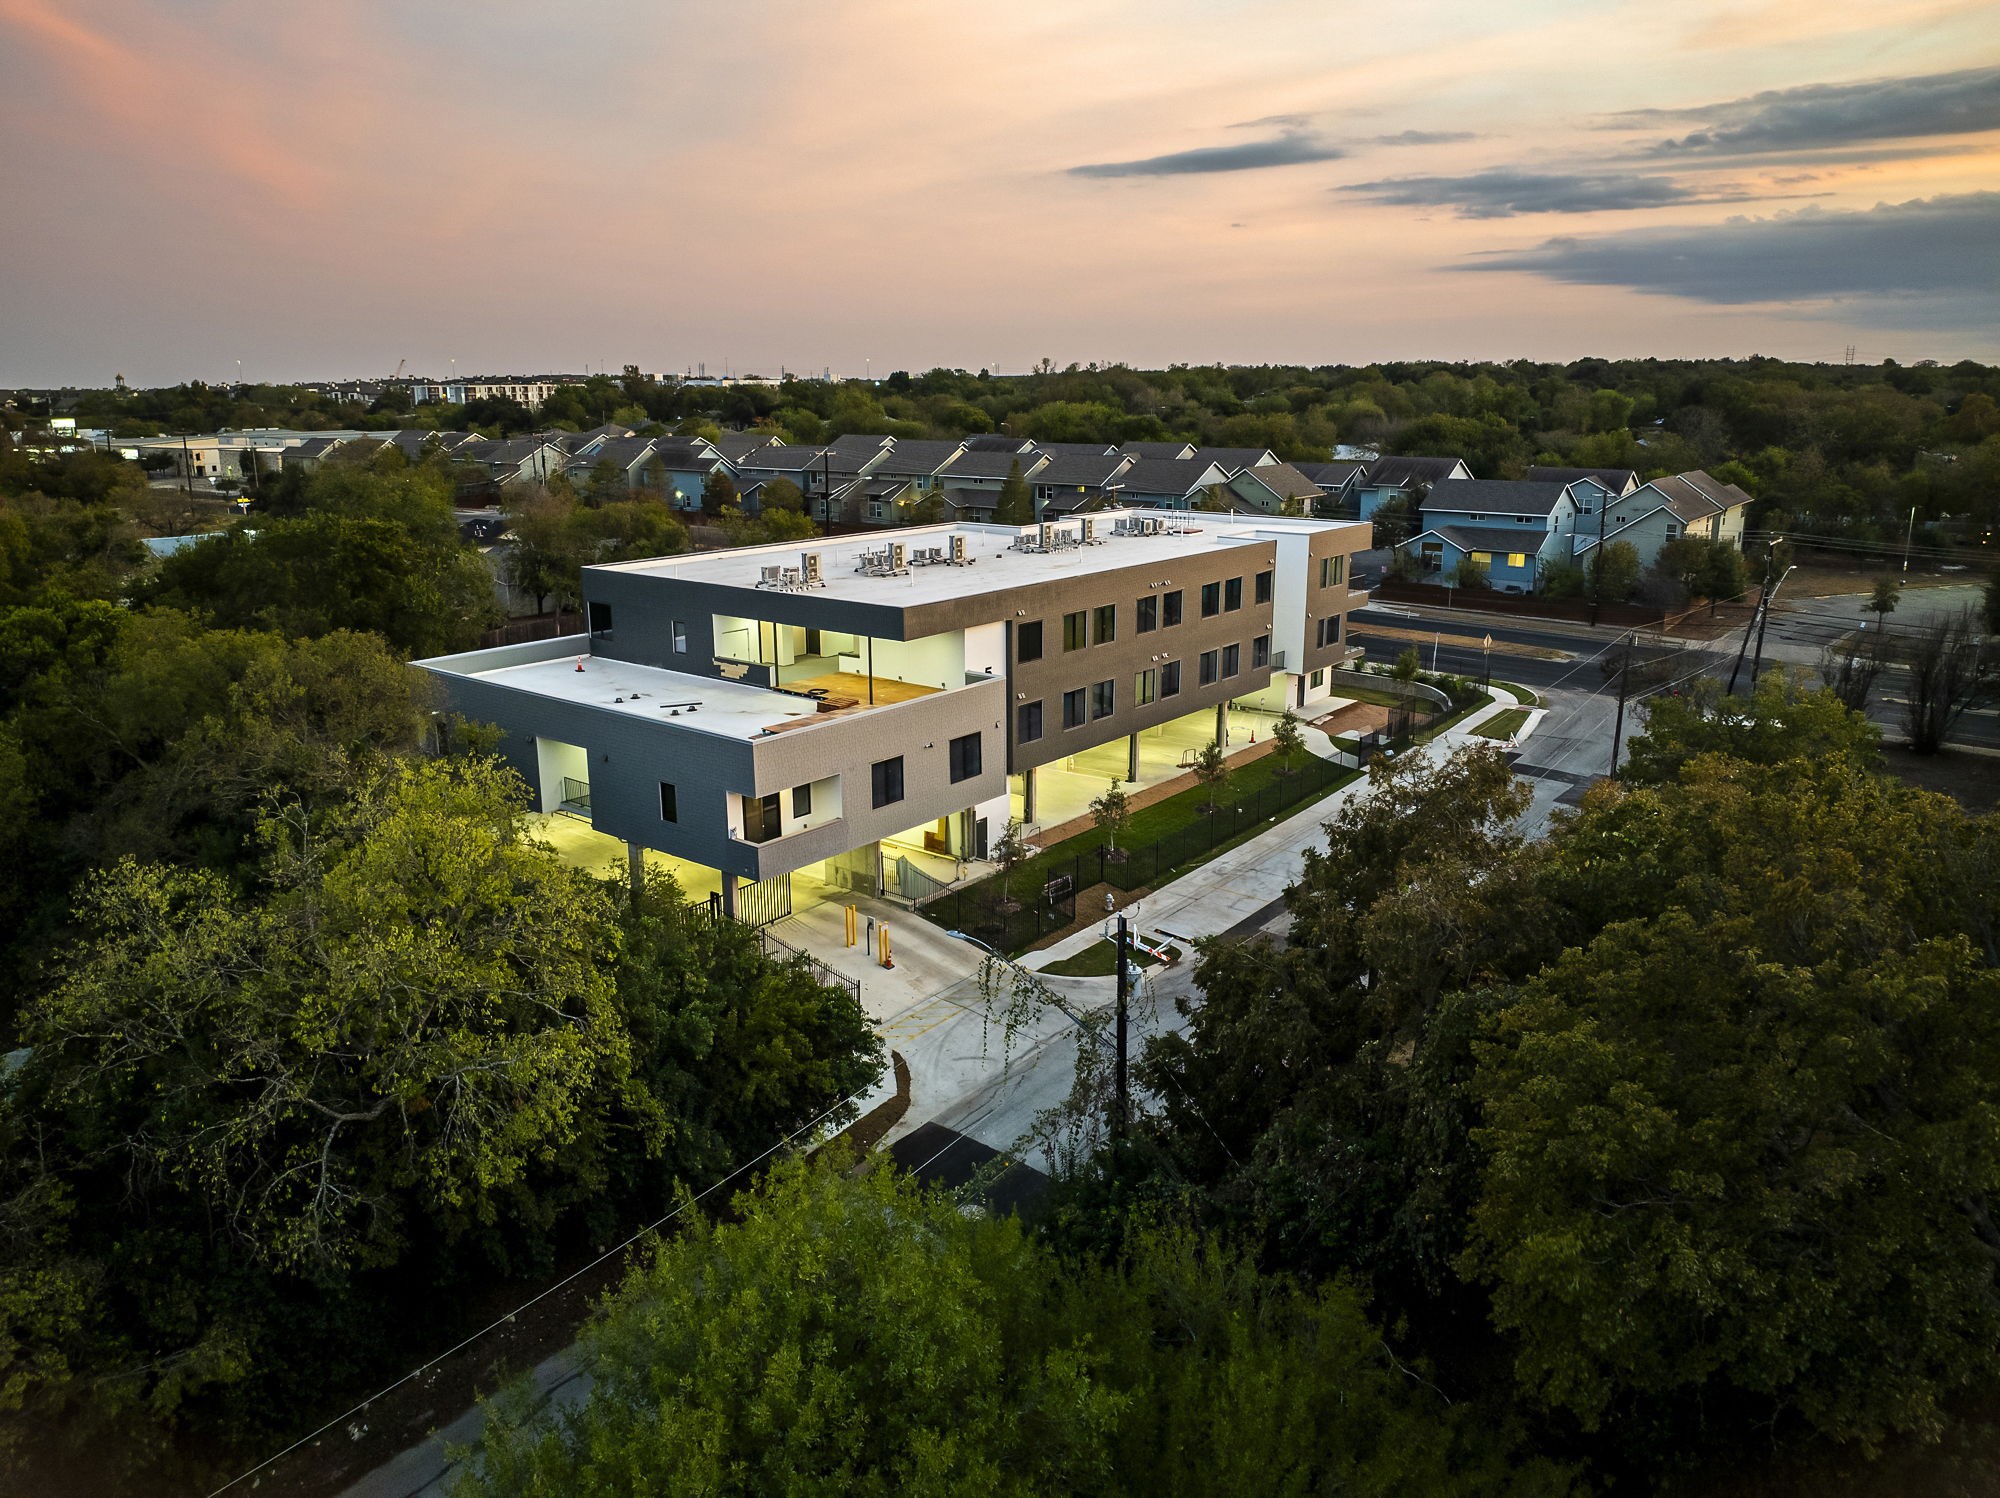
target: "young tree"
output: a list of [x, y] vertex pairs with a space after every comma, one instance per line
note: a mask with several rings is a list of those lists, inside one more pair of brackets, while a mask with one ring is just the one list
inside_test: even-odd
[[1467, 553], [1461, 557], [1454, 571], [1453, 586], [1459, 590], [1469, 592], [1486, 591], [1490, 586], [1488, 566]]
[[1208, 814], [1214, 814], [1218, 798], [1229, 781], [1232, 772], [1222, 745], [1211, 739], [1196, 755], [1192, 769], [1196, 779], [1207, 792], [1207, 799], [1202, 811]]
[[1642, 570], [1638, 549], [1628, 542], [1612, 541], [1596, 549], [1589, 567], [1591, 601], [1598, 603], [1620, 603], [1629, 598], [1638, 585]]
[[1414, 645], [1406, 647], [1399, 655], [1390, 673], [1394, 679], [1407, 683], [1415, 680], [1422, 671], [1421, 655]]
[[1409, 539], [1416, 531], [1419, 517], [1415, 502], [1407, 495], [1399, 493], [1379, 506], [1371, 516], [1373, 527], [1373, 544], [1379, 548], [1394, 547]]
[[1118, 839], [1129, 829], [1131, 818], [1128, 794], [1121, 788], [1122, 782], [1115, 776], [1106, 791], [1091, 801], [1090, 806], [1096, 829], [1105, 834], [1108, 858], [1116, 862], [1124, 862], [1127, 852], [1118, 847]]
[[1971, 608], [1931, 615], [1899, 641], [1899, 654], [1907, 670], [1905, 722], [1910, 750], [1920, 754], [1938, 754], [1964, 713], [1982, 692], [1981, 641]]
[[720, 517], [726, 510], [739, 507], [739, 497], [737, 488], [727, 471], [721, 468], [717, 468], [704, 477], [701, 501], [701, 508], [704, 514], [713, 517]]
[[1017, 818], [1009, 818], [999, 838], [989, 848], [990, 857], [998, 866], [1002, 909], [1009, 913], [1019, 909], [1021, 903], [1014, 898], [1014, 875], [1033, 855], [1034, 851], [1026, 839], [1022, 822]]
[[1741, 549], [1732, 542], [1717, 540], [1708, 543], [1706, 558], [1699, 579], [1700, 590], [1708, 596], [1712, 618], [1717, 613], [1720, 603], [1737, 600], [1746, 592], [1749, 582], [1747, 566]]
[[999, 491], [994, 514], [995, 524], [1022, 526], [1033, 523], [1035, 517], [1033, 501], [1027, 484], [1022, 475], [1019, 460], [1015, 459], [1010, 465], [1009, 471]]
[[1865, 606], [1866, 610], [1875, 614], [1878, 629], [1885, 627], [1887, 616], [1895, 610], [1899, 603], [1902, 586], [1900, 579], [1894, 576], [1886, 576], [1876, 579], [1869, 602]]
[[1208, 485], [1202, 492], [1194, 507], [1197, 511], [1219, 513], [1228, 513], [1233, 506], [1223, 485]]
[[1281, 773], [1288, 775], [1292, 772], [1294, 758], [1305, 749], [1301, 721], [1288, 709], [1277, 720], [1273, 727], [1271, 735], [1281, 762]]
[[759, 493], [760, 513], [779, 511], [802, 514], [805, 509], [805, 497], [799, 487], [787, 479], [781, 477], [765, 482]]

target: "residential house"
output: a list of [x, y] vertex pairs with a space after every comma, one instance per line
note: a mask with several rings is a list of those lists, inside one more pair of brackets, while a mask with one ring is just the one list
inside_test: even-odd
[[780, 445], [781, 439], [772, 433], [756, 431], [722, 431], [712, 444], [728, 462], [732, 463], [758, 449]]
[[1273, 462], [1242, 469], [1230, 478], [1227, 485], [1239, 510], [1268, 514], [1311, 515], [1322, 496], [1317, 482], [1290, 463]]
[[663, 437], [654, 440], [654, 451], [644, 487], [657, 492], [673, 508], [684, 511], [699, 510], [708, 477], [718, 470], [728, 468], [721, 453], [704, 439], [697, 437]]
[[967, 451], [982, 453], [1009, 453], [1017, 455], [1024, 455], [1035, 450], [1036, 445], [1031, 439], [1000, 433], [973, 434], [964, 440]]
[[968, 450], [949, 461], [937, 474], [950, 517], [967, 522], [992, 520], [1002, 487], [1011, 473], [1017, 470], [1032, 490], [1037, 474], [1051, 462], [1048, 458], [1033, 450], [1032, 443], [1024, 453], [1011, 450], [975, 449], [968, 442]]
[[1249, 468], [1268, 466], [1280, 461], [1268, 448], [1196, 447], [1188, 456], [1197, 461], [1214, 463], [1230, 476]]
[[1569, 561], [1577, 510], [1568, 485], [1551, 482], [1446, 478], [1433, 483], [1422, 503], [1420, 531], [1396, 549], [1420, 560], [1426, 571], [1449, 581], [1467, 559], [1484, 569], [1490, 586], [1499, 592], [1521, 594], [1535, 591], [1544, 568]]
[[1462, 459], [1414, 455], [1377, 458], [1368, 465], [1366, 473], [1355, 482], [1354, 491], [1358, 519], [1371, 519], [1377, 510], [1392, 500], [1422, 496], [1433, 484], [1448, 480], [1469, 480], [1474, 476]]
[[564, 471], [579, 488], [597, 482], [600, 473], [615, 474], [616, 482], [627, 490], [652, 489], [659, 493], [663, 478], [653, 461], [657, 454], [657, 441], [650, 437], [596, 437], [565, 465]]
[[769, 446], [752, 449], [731, 463], [746, 514], [755, 514], [758, 508], [754, 492], [764, 484], [781, 477], [796, 486], [807, 503], [829, 490], [834, 462], [829, 448], [802, 444]]
[[1229, 477], [1218, 465], [1189, 458], [1138, 458], [1120, 477], [1120, 502], [1125, 505], [1159, 509], [1192, 510], [1200, 503], [1209, 488], [1226, 486]]
[[1031, 489], [1037, 517], [1046, 518], [1078, 513], [1117, 502], [1123, 475], [1137, 460], [1118, 453], [1079, 453], [1066, 443], [1062, 452], [1039, 449], [1046, 462], [1034, 474]]
[[1574, 558], [1586, 564], [1599, 545], [1621, 540], [1634, 546], [1644, 566], [1654, 566], [1664, 545], [1686, 534], [1740, 545], [1751, 497], [1737, 486], [1719, 481], [1700, 469], [1681, 474], [1651, 480], [1603, 507], [1594, 530], [1588, 523], [1579, 526], [1573, 545]]
[[559, 447], [539, 436], [500, 440], [476, 439], [457, 448], [450, 456], [472, 466], [481, 475], [460, 485], [462, 493], [484, 490], [503, 491], [519, 487], [546, 484], [550, 478], [563, 471], [571, 456]]
[[1195, 454], [1195, 444], [1183, 441], [1136, 441], [1119, 444], [1119, 451], [1142, 460], [1186, 460]]
[[1322, 497], [1316, 513], [1328, 515], [1356, 514], [1355, 497], [1356, 486], [1372, 460], [1350, 459], [1337, 459], [1329, 462], [1307, 461], [1296, 462], [1291, 466], [1315, 483]]

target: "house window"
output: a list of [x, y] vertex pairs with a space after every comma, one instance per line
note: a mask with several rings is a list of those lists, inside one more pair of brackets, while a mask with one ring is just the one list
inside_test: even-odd
[[1181, 688], [1181, 661], [1172, 661], [1164, 664], [1160, 669], [1160, 695], [1164, 698], [1179, 695]]
[[1095, 610], [1095, 642], [1100, 645], [1115, 640], [1116, 634], [1116, 606], [1112, 604], [1098, 606]]
[[1063, 725], [1066, 730], [1082, 726], [1088, 721], [1087, 710], [1087, 692], [1083, 687], [1065, 691], [1063, 698]]
[[1135, 705], [1144, 707], [1155, 701], [1157, 693], [1157, 671], [1149, 669], [1138, 673], [1135, 679]]
[[1080, 610], [1065, 614], [1063, 624], [1064, 634], [1063, 647], [1066, 652], [1082, 649], [1087, 645], [1087, 612]]
[[1243, 578], [1237, 577], [1228, 580], [1224, 586], [1224, 611], [1238, 611], [1242, 608], [1243, 590]]
[[1323, 588], [1341, 584], [1344, 580], [1346, 558], [1344, 554], [1321, 558], [1319, 585]]
[[763, 843], [778, 837], [782, 832], [781, 802], [777, 792], [761, 797], [743, 797], [744, 829], [744, 840], [751, 843]]
[[1136, 600], [1135, 617], [1135, 631], [1140, 634], [1155, 631], [1158, 621], [1158, 598], [1150, 595]]
[[1341, 634], [1341, 616], [1335, 615], [1322, 618], [1316, 621], [1316, 642], [1319, 647], [1325, 647], [1339, 643]]
[[1040, 620], [1018, 624], [1016, 631], [1016, 647], [1017, 661], [1025, 663], [1041, 659], [1043, 647], [1043, 626]]
[[983, 769], [982, 738], [981, 733], [975, 732], [952, 739], [949, 746], [950, 758], [950, 781], [954, 784], [978, 777]]
[[1268, 667], [1270, 661], [1270, 636], [1266, 635], [1255, 638], [1252, 643], [1252, 670]]
[[1043, 704], [1039, 701], [1020, 705], [1017, 710], [1017, 742], [1025, 744], [1039, 740], [1043, 734]]
[[1316, 689], [1325, 686], [1326, 673], [1323, 667], [1312, 672], [1309, 680], [1312, 687]]
[[685, 622], [680, 620], [672, 620], [672, 649], [674, 653], [688, 653], [688, 634]]
[[1267, 570], [1256, 574], [1254, 590], [1254, 602], [1259, 605], [1272, 602], [1274, 577], [1273, 571]]
[[872, 782], [873, 806], [878, 809], [904, 800], [904, 769], [902, 757], [897, 757], [874, 763], [872, 767]]
[[1527, 558], [1525, 553], [1508, 553], [1507, 558], [1507, 565], [1511, 568], [1525, 568]]
[[1221, 583], [1215, 582], [1203, 585], [1201, 592], [1201, 617], [1206, 618], [1219, 615], [1221, 604]]
[[659, 782], [661, 818], [668, 823], [677, 822], [677, 792], [674, 784], [666, 782]]
[[588, 605], [588, 621], [589, 633], [594, 636], [611, 637], [613, 625], [613, 608], [607, 603], [592, 601]]
[[1183, 615], [1183, 595], [1180, 589], [1164, 594], [1161, 600], [1162, 607], [1161, 622], [1163, 627], [1172, 627], [1181, 624]]
[[1105, 680], [1093, 685], [1091, 689], [1091, 715], [1093, 719], [1101, 719], [1112, 715], [1115, 711], [1116, 696], [1114, 680]]
[[1199, 684], [1204, 685], [1213, 684], [1218, 678], [1218, 666], [1219, 654], [1214, 649], [1201, 653], [1199, 660]]
[[1221, 673], [1224, 678], [1231, 678], [1240, 673], [1240, 644], [1231, 644], [1223, 648]]

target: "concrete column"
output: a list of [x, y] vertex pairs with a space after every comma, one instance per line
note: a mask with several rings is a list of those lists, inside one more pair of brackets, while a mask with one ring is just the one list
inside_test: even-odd
[[722, 875], [721, 893], [723, 914], [730, 919], [735, 919], [737, 914], [737, 877], [725, 871]]
[[1036, 767], [1030, 766], [1023, 770], [1023, 803], [1022, 822], [1024, 826], [1033, 824], [1035, 820], [1035, 785]]
[[631, 842], [627, 842], [630, 890], [630, 896], [633, 907], [637, 909], [642, 901], [645, 884], [645, 873], [644, 850], [642, 846]]
[[1217, 703], [1215, 711], [1216, 715], [1214, 735], [1214, 741], [1218, 746], [1227, 747], [1227, 702]]
[[1128, 738], [1128, 762], [1127, 779], [1128, 783], [1135, 783], [1139, 775], [1140, 741], [1138, 733], [1134, 732]]

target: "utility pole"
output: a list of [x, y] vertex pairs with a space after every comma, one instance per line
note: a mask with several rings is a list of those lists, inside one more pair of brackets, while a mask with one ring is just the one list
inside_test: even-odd
[[1622, 742], [1622, 726], [1627, 694], [1633, 635], [1627, 634], [1619, 671], [1619, 685], [1610, 770], [1611, 776], [1616, 778]]
[[1745, 634], [1728, 683], [1727, 694], [1733, 696], [1740, 671], [1748, 651], [1752, 633], [1762, 634], [1759, 628], [1772, 589], [1771, 572], [1775, 558], [1775, 547], [1782, 538], [1776, 538], [1767, 547], [1766, 565], [1759, 595], [1759, 601], [1752, 620], [1746, 627]]
[[[1752, 658], [1751, 685], [1754, 692], [1760, 673], [1762, 648], [1769, 615], [1768, 601], [1758, 623], [1756, 648]], [[1772, 587], [1771, 591], [1773, 595], [1794, 567], [1788, 567], [1786, 571]]]
[[1115, 1077], [1116, 1098], [1113, 1119], [1113, 1137], [1121, 1141], [1125, 1138], [1129, 1120], [1128, 1035], [1129, 949], [1129, 929], [1127, 917], [1122, 913], [1117, 916], [1116, 952], [1117, 978]]

